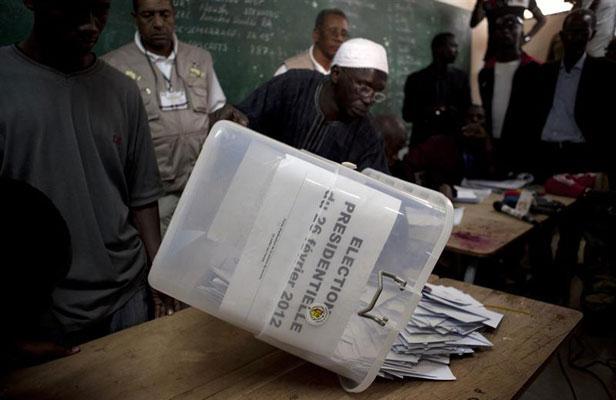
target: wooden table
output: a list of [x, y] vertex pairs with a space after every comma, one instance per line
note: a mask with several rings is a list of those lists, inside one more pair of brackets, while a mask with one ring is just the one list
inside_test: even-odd
[[[511, 243], [520, 238], [532, 230], [533, 225], [497, 211], [493, 207], [493, 202], [502, 200], [502, 195], [493, 193], [480, 203], [474, 204], [456, 204], [456, 207], [464, 207], [464, 214], [461, 224], [454, 226], [452, 233], [446, 247], [447, 251], [478, 257], [485, 257], [494, 255]], [[570, 206], [576, 199], [567, 197], [548, 195], [549, 199], [560, 201], [566, 206]], [[541, 224], [550, 218], [545, 215], [539, 214], [534, 216]]]
[[369, 389], [359, 395], [350, 395], [341, 389], [334, 374], [260, 342], [247, 333], [195, 309], [187, 309], [172, 316], [150, 322], [83, 345], [79, 354], [35, 367], [18, 371], [0, 380], [1, 394], [12, 399], [178, 399], [316, 399], [320, 400], [341, 399], [510, 399], [522, 392], [550, 356], [581, 319], [581, 314], [576, 311], [448, 279], [440, 279], [436, 283], [461, 288], [491, 309], [504, 313], [505, 317], [498, 329], [486, 335], [494, 344], [494, 348], [465, 358], [453, 358], [451, 367], [458, 380], [453, 382], [410, 380], [393, 382], [378, 378]]
[[[461, 223], [453, 228], [452, 233], [446, 246], [447, 251], [457, 254], [471, 257], [470, 261], [465, 265], [465, 271], [464, 280], [473, 283], [478, 263], [478, 259], [497, 255], [505, 248], [519, 240], [523, 239], [534, 227], [533, 225], [497, 211], [493, 207], [493, 202], [502, 200], [502, 194], [492, 193], [480, 203], [474, 204], [456, 204], [456, 207], [464, 207], [464, 213]], [[574, 203], [575, 199], [561, 196], [547, 195], [549, 199], [559, 201], [568, 207]], [[548, 215], [538, 214], [534, 216], [541, 225], [553, 219]]]

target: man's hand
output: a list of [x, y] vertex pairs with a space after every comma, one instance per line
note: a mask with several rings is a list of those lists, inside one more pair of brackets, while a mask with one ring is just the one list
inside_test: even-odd
[[14, 344], [20, 353], [32, 363], [42, 363], [54, 359], [68, 356], [79, 352], [80, 348], [76, 346], [74, 347], [65, 347], [51, 341], [19, 340]]
[[181, 310], [181, 304], [178, 300], [164, 294], [152, 288], [151, 287], [151, 291], [154, 307], [154, 314], [155, 318], [173, 315], [177, 311]]
[[471, 123], [462, 127], [462, 134], [464, 138], [471, 139], [483, 139], [488, 137], [487, 133], [482, 124], [478, 123]]
[[244, 126], [248, 126], [249, 122], [248, 118], [240, 111], [234, 107], [226, 103], [222, 108], [210, 114], [210, 125], [212, 125], [216, 122], [222, 120], [228, 120], [239, 124]]

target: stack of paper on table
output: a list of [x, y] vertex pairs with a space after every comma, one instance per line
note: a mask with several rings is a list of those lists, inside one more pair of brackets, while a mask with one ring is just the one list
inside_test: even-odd
[[461, 183], [461, 186], [469, 188], [476, 188], [481, 189], [485, 188], [494, 189], [506, 190], [513, 189], [520, 189], [525, 186], [532, 182], [533, 178], [524, 176], [520, 178], [503, 180], [473, 180], [464, 178]]
[[480, 203], [491, 194], [492, 190], [490, 189], [485, 189], [471, 188], [459, 186], [454, 186], [456, 192], [456, 196], [453, 200], [459, 203]]
[[414, 377], [435, 380], [456, 380], [449, 367], [450, 355], [461, 355], [473, 353], [478, 348], [492, 347], [492, 343], [478, 331], [486, 327], [496, 328], [504, 315], [489, 310], [471, 296], [454, 288], [427, 284], [422, 293], [422, 298], [406, 328], [399, 334], [379, 373], [380, 377], [391, 378]]

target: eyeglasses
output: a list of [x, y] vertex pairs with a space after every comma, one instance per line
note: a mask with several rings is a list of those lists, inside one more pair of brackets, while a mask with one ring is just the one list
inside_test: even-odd
[[376, 91], [371, 87], [367, 84], [363, 82], [359, 82], [348, 72], [344, 68], [340, 68], [340, 71], [344, 71], [350, 79], [358, 94], [365, 98], [369, 98], [376, 103], [380, 103], [384, 101], [387, 97], [384, 92]]

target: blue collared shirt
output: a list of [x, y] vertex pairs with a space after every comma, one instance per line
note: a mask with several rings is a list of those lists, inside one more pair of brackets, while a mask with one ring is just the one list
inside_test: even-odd
[[584, 54], [573, 67], [570, 72], [567, 72], [563, 62], [561, 63], [552, 106], [542, 133], [541, 140], [549, 142], [564, 142], [583, 143], [585, 140], [583, 135], [575, 120], [575, 109], [576, 97], [583, 66], [586, 59], [586, 54]]

